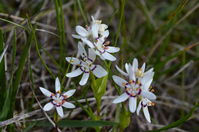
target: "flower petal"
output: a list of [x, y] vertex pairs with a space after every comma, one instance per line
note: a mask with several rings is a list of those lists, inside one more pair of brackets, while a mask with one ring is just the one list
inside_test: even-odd
[[56, 107], [57, 112], [60, 117], [63, 117], [64, 116], [63, 109], [60, 105], [59, 107]]
[[152, 74], [153, 72], [153, 68], [150, 69], [144, 73], [144, 77], [145, 76], [148, 74]]
[[74, 57], [66, 57], [66, 61], [67, 61], [71, 64], [76, 65], [80, 64], [80, 60]]
[[80, 39], [91, 48], [94, 48], [94, 44], [92, 42], [85, 38], [82, 38], [84, 39]]
[[143, 89], [147, 91], [148, 91], [149, 88], [153, 80], [152, 79], [150, 80], [143, 85]]
[[[104, 41], [109, 35], [109, 30], [107, 30], [102, 33], [102, 37], [100, 38], [104, 39], [101, 41]], [[108, 27], [108, 26], [107, 25], [107, 27]]]
[[142, 109], [141, 100], [138, 105], [136, 113], [137, 113], [138, 116], [139, 114], [141, 109], [141, 107]]
[[135, 75], [135, 71], [134, 73], [133, 69], [131, 65], [127, 66], [129, 67], [129, 76], [130, 80], [134, 80], [135, 81], [136, 80]]
[[152, 73], [145, 74], [141, 80], [141, 83], [144, 84], [148, 82], [149, 81], [153, 80], [154, 72], [150, 72]]
[[149, 111], [148, 112], [148, 107], [146, 106], [147, 107], [143, 107], [143, 110], [145, 117], [149, 123], [151, 123]]
[[50, 102], [46, 104], [43, 108], [44, 111], [49, 111], [55, 106]]
[[84, 72], [79, 68], [77, 68], [77, 69], [71, 72], [66, 74], [67, 77], [74, 77], [78, 76]]
[[76, 32], [81, 36], [86, 37], [90, 34], [89, 33], [86, 29], [81, 26], [77, 25], [79, 26], [76, 26]]
[[85, 49], [82, 43], [80, 41], [78, 44], [78, 53], [83, 57], [87, 56], [86, 50]]
[[142, 73], [144, 73], [146, 64], [144, 63], [141, 68]]
[[122, 75], [127, 76], [129, 75], [122, 70], [116, 65], [115, 68], [116, 66], [116, 68]]
[[69, 102], [65, 102], [63, 105], [63, 107], [68, 108], [75, 108], [75, 105]]
[[110, 61], [115, 61], [116, 59], [114, 56], [107, 52], [104, 52], [102, 55], [104, 58]]
[[129, 98], [129, 96], [125, 93], [124, 93], [118, 97], [112, 101], [114, 102], [112, 103], [116, 103], [114, 104], [118, 103], [123, 102]]
[[48, 90], [44, 88], [40, 87], [41, 92], [45, 95], [45, 96], [50, 97], [54, 94]]
[[99, 25], [97, 24], [92, 24], [91, 28], [92, 34], [94, 39], [98, 38]]
[[125, 66], [126, 71], [129, 75], [129, 68], [130, 64], [126, 63]]
[[88, 50], [89, 54], [88, 52], [89, 56], [88, 56], [93, 62], [96, 58], [96, 55], [93, 49], [89, 48]]
[[68, 91], [62, 94], [65, 96], [67, 96], [68, 99], [70, 97], [75, 93], [76, 89], [73, 89]]
[[81, 39], [82, 37], [80, 35], [72, 34], [72, 37], [77, 39]]
[[129, 102], [129, 108], [131, 113], [134, 113], [136, 110], [137, 101], [137, 97], [130, 97]]
[[55, 90], [56, 92], [60, 92], [60, 82], [58, 77], [57, 76], [55, 83]]
[[120, 49], [121, 48], [110, 46], [105, 47], [107, 48], [106, 51], [110, 53], [115, 53], [119, 51]]
[[107, 75], [107, 71], [102, 67], [100, 65], [96, 65], [96, 68], [92, 71], [95, 76], [99, 78], [103, 77]]
[[137, 71], [138, 67], [138, 62], [137, 58], [134, 58], [132, 66], [134, 72]]
[[122, 88], [124, 88], [127, 82], [127, 81], [117, 76], [113, 75], [112, 77], [115, 83]]
[[89, 73], [84, 73], [79, 83], [81, 86], [85, 85], [87, 82], [89, 77]]
[[142, 90], [141, 93], [142, 96], [150, 100], [155, 100], [156, 99], [156, 95], [151, 92], [144, 90]]

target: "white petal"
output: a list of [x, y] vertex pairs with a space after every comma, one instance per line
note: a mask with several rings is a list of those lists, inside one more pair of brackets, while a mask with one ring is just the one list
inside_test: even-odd
[[115, 53], [119, 51], [120, 49], [121, 48], [110, 46], [105, 47], [107, 48], [106, 51], [110, 53]]
[[66, 61], [67, 61], [71, 64], [76, 65], [80, 64], [80, 60], [74, 57], [66, 57]]
[[107, 52], [103, 53], [102, 56], [106, 59], [110, 61], [115, 61], [116, 59], [114, 56]]
[[124, 88], [127, 82], [127, 81], [117, 76], [113, 75], [112, 77], [115, 83], [122, 88]]
[[91, 16], [92, 21], [95, 22], [95, 20], [94, 16]]
[[148, 91], [149, 88], [153, 80], [152, 79], [150, 80], [146, 83], [143, 85], [143, 89], [147, 91]]
[[141, 68], [142, 73], [144, 73], [146, 64], [144, 63]]
[[92, 71], [95, 76], [99, 78], [103, 77], [107, 75], [107, 73], [105, 69], [99, 65], [96, 65], [96, 68]]
[[57, 76], [55, 83], [55, 90], [56, 92], [60, 92], [60, 82], [58, 77]]
[[114, 102], [112, 103], [118, 103], [123, 102], [129, 98], [129, 96], [125, 93], [124, 93], [118, 97], [112, 101]]
[[70, 90], [64, 93], [63, 95], [68, 97], [67, 98], [71, 97], [75, 92], [77, 90], [73, 89], [71, 90]]
[[130, 64], [126, 63], [125, 66], [126, 71], [129, 75], [129, 68]]
[[81, 26], [76, 26], [76, 32], [81, 36], [86, 37], [90, 34], [89, 33], [86, 29]]
[[89, 77], [89, 73], [84, 73], [79, 83], [79, 84], [83, 86], [84, 85], [87, 83]]
[[137, 113], [138, 116], [139, 114], [141, 109], [141, 107], [142, 109], [141, 100], [138, 105], [136, 113]]
[[83, 43], [78, 43], [78, 53], [83, 57], [87, 56], [86, 50], [85, 49], [83, 45], [81, 44]]
[[46, 96], [48, 97], [52, 97], [50, 96], [54, 94], [52, 93], [48, 90], [44, 88], [40, 87], [41, 92]]
[[147, 83], [147, 82], [152, 80], [154, 75], [154, 72], [150, 72], [152, 73], [149, 73], [142, 77], [144, 78], [141, 79], [141, 83], [143, 84]]
[[94, 39], [98, 38], [99, 25], [97, 24], [92, 24], [92, 25], [91, 29], [92, 33]]
[[64, 116], [63, 109], [60, 105], [59, 107], [56, 107], [57, 112], [60, 117], [63, 117]]
[[[100, 30], [105, 31], [108, 27], [108, 25], [104, 24], [100, 24]], [[107, 31], [108, 31], [108, 30], [107, 29]]]
[[75, 108], [75, 105], [71, 103], [67, 102], [66, 101], [63, 105], [63, 107], [68, 108]]
[[94, 44], [90, 41], [87, 39], [84, 38], [81, 40], [91, 48], [94, 48]]
[[151, 123], [149, 111], [148, 112], [148, 107], [146, 106], [147, 107], [143, 107], [143, 110], [145, 117], [149, 123]]
[[136, 110], [137, 101], [137, 97], [130, 97], [129, 102], [129, 108], [131, 113], [134, 113]]
[[103, 32], [102, 36], [103, 42], [105, 38], [106, 39], [109, 35], [109, 31], [107, 30]]
[[49, 111], [55, 106], [50, 102], [46, 104], [43, 108], [44, 111]]
[[127, 76], [129, 75], [122, 70], [116, 65], [115, 68], [116, 66], [116, 68], [122, 75]]
[[79, 35], [72, 34], [72, 37], [77, 39], [81, 39], [83, 37]]
[[129, 67], [129, 76], [130, 80], [134, 80], [135, 81], [136, 80], [135, 75], [135, 71], [134, 73], [133, 69], [131, 65], [127, 66]]
[[96, 58], [96, 55], [93, 49], [89, 48], [88, 52], [89, 50], [89, 58], [93, 60], [93, 62]]
[[67, 77], [74, 77], [78, 76], [84, 72], [79, 68], [77, 68], [77, 69], [71, 72], [66, 74]]
[[148, 74], [154, 73], [153, 72], [153, 68], [150, 69], [144, 73], [144, 77], [145, 76]]
[[138, 67], [138, 62], [137, 58], [134, 58], [132, 66], [134, 72], [137, 71]]
[[141, 93], [142, 96], [150, 100], [155, 100], [156, 99], [156, 95], [151, 92], [144, 90], [142, 90]]

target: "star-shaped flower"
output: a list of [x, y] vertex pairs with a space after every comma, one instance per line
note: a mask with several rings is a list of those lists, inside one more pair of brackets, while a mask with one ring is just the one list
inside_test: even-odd
[[55, 94], [44, 88], [40, 87], [41, 92], [46, 96], [52, 99], [52, 101], [51, 101], [44, 106], [43, 109], [45, 111], [49, 111], [53, 108], [55, 107], [57, 112], [60, 117], [63, 117], [64, 115], [62, 106], [63, 107], [68, 108], [72, 109], [70, 108], [75, 108], [75, 105], [67, 101], [68, 98], [72, 96], [75, 92], [76, 91], [75, 89], [71, 90], [68, 91], [63, 93], [64, 94], [61, 94], [60, 87], [60, 82], [58, 78], [56, 78], [55, 85], [55, 92], [56, 92]]
[[93, 64], [95, 59], [96, 59], [96, 55], [93, 50], [93, 49], [88, 48], [88, 56], [86, 50], [84, 48], [81, 44], [78, 44], [78, 52], [81, 56], [82, 59], [75, 58], [73, 57], [66, 57], [66, 60], [70, 63], [79, 67], [75, 70], [71, 72], [66, 74], [67, 77], [75, 77], [80, 75], [83, 74], [82, 78], [79, 83], [80, 85], [84, 85], [86, 84], [89, 77], [89, 74], [92, 72], [96, 77], [100, 78], [106, 76], [107, 74], [106, 70], [102, 67], [103, 66]]
[[114, 75], [113, 78], [114, 82], [119, 86], [122, 88], [124, 88], [125, 92], [114, 100], [113, 103], [118, 103], [123, 102], [129, 98], [129, 108], [132, 113], [136, 111], [137, 103], [137, 98], [146, 98], [151, 100], [155, 100], [156, 98], [156, 97], [153, 93], [149, 91], [149, 88], [152, 82], [154, 73], [149, 72], [141, 77], [138, 77], [136, 74], [136, 72], [134, 66], [130, 65], [131, 64], [127, 64], [125, 65], [127, 73], [123, 71], [121, 71], [122, 74], [128, 77], [128, 81], [125, 80], [119, 77]]
[[148, 98], [145, 98], [141, 99], [141, 100], [138, 105], [137, 111], [137, 115], [139, 115], [139, 113], [142, 107], [144, 115], [148, 122], [151, 122], [150, 115], [148, 110], [148, 106], [154, 106], [154, 103], [147, 99]]

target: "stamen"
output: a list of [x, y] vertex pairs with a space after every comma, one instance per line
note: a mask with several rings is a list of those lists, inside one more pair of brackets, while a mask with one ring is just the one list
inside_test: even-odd
[[106, 46], [110, 44], [110, 41], [107, 41], [103, 44]]
[[126, 86], [126, 83], [124, 82], [123, 81], [122, 86]]
[[143, 77], [143, 73], [141, 69], [138, 69], [136, 73], [136, 76], [139, 77]]
[[73, 63], [75, 61], [71, 59], [70, 62], [71, 63]]

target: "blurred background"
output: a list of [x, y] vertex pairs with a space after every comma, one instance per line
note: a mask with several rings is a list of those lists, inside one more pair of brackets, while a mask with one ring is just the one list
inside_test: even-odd
[[[38, 88], [41, 86], [54, 91], [54, 76], [58, 75], [66, 89], [77, 88], [78, 91], [72, 100], [77, 100], [87, 98], [92, 99], [89, 102], [91, 108], [95, 109], [95, 102], [92, 98], [93, 96], [88, 84], [82, 88], [78, 84], [80, 78], [70, 79], [64, 78], [65, 74], [71, 67], [65, 60], [65, 56], [75, 56], [77, 52], [77, 41], [71, 35], [75, 33], [75, 25], [85, 26], [90, 24], [92, 14], [109, 26], [110, 35], [107, 39], [111, 42], [110, 44], [121, 48], [121, 51], [115, 55], [118, 59], [112, 65], [105, 96], [102, 102], [101, 111], [102, 119], [109, 121], [116, 121], [120, 107], [111, 103], [113, 98], [118, 95], [115, 85], [112, 80], [111, 75], [119, 75], [114, 66], [117, 65], [123, 69], [126, 62], [132, 63], [134, 57], [138, 58], [140, 66], [145, 62], [147, 63], [147, 69], [154, 67], [155, 73], [154, 80], [152, 84], [157, 96], [156, 105], [149, 108], [151, 115], [152, 123], [147, 123], [142, 113], [139, 117], [135, 114], [128, 114], [129, 125], [123, 131], [127, 132], [134, 131], [139, 132], [158, 129], [182, 118], [189, 113], [190, 115], [185, 122], [174, 128], [167, 130], [173, 132], [177, 131], [182, 132], [199, 132], [199, 110], [190, 111], [199, 100], [199, 21], [198, 17], [199, 11], [199, 0], [104, 0], [23, 0], [0, 0], [0, 27], [2, 36], [0, 40], [3, 42], [0, 46], [0, 50], [3, 50], [4, 45], [8, 45], [8, 49], [5, 57], [0, 66], [1, 73], [0, 80], [1, 114], [0, 119], [3, 121], [10, 119], [8, 124], [3, 125], [2, 130], [15, 131], [56, 131], [51, 127], [45, 128], [45, 125], [39, 125], [34, 122], [41, 121], [47, 121], [40, 109], [34, 95], [35, 94], [43, 106], [47, 101]], [[78, 109], [70, 111], [65, 110], [65, 118], [72, 120], [86, 120], [90, 119], [86, 112], [79, 107], [80, 104], [76, 103]], [[95, 131], [95, 129], [88, 127], [63, 127], [62, 131]], [[30, 22], [35, 29], [36, 41], [30, 42], [35, 39], [30, 37], [29, 33], [30, 27]], [[21, 59], [28, 49], [27, 58], [21, 73], [19, 67], [23, 64]], [[13, 110], [6, 113], [5, 107], [14, 100]], [[102, 128], [103, 131], [116, 131], [117, 127], [107, 126]], [[24, 46], [32, 42], [31, 48], [24, 50]], [[13, 125], [9, 130], [6, 126], [11, 124]], [[7, 102], [6, 97], [13, 98]], [[83, 101], [83, 105], [87, 105], [87, 101]], [[21, 118], [13, 119], [13, 115]], [[59, 9], [64, 10], [60, 15]], [[17, 79], [21, 75], [20, 81]], [[12, 89], [16, 89], [13, 93]]]

